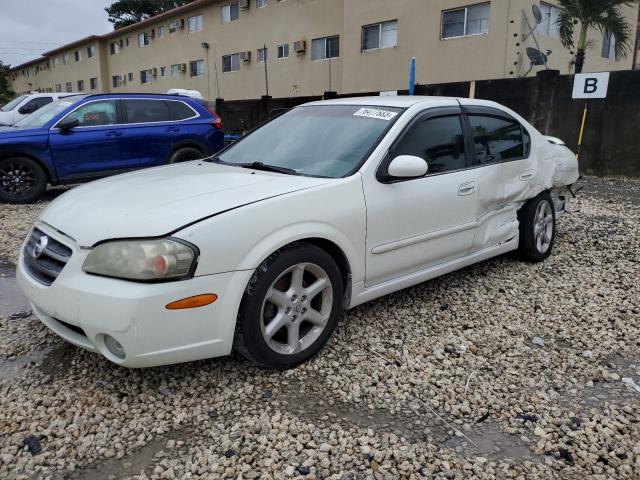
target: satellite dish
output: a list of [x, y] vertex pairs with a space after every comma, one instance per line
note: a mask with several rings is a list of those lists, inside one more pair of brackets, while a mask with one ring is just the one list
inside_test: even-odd
[[539, 50], [531, 47], [527, 47], [526, 52], [529, 59], [531, 63], [531, 65], [535, 66], [546, 65], [547, 61], [547, 56]]
[[534, 4], [533, 6], [532, 4], [532, 11], [535, 18], [537, 24], [539, 24], [542, 22], [543, 16], [538, 5]]

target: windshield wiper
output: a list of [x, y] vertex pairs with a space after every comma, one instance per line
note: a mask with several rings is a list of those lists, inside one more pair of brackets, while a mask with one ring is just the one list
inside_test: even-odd
[[256, 170], [273, 172], [286, 174], [291, 175], [297, 175], [298, 173], [296, 170], [288, 168], [265, 164], [262, 162], [256, 161], [256, 162], [237, 164], [240, 167], [252, 169]]

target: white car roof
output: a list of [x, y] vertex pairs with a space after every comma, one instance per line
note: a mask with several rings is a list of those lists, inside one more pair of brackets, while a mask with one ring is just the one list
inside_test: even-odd
[[352, 105], [381, 106], [407, 108], [417, 104], [423, 103], [427, 104], [429, 103], [440, 104], [444, 101], [452, 101], [459, 100], [455, 97], [423, 96], [412, 96], [404, 95], [402, 96], [377, 96], [357, 97], [343, 98], [319, 101], [307, 103], [306, 105]]

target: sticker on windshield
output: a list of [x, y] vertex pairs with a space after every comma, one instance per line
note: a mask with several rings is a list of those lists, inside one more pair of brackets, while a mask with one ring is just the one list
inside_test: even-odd
[[380, 109], [368, 108], [362, 108], [356, 112], [352, 115], [362, 117], [378, 119], [388, 121], [392, 120], [396, 116], [398, 115], [398, 112], [389, 111]]

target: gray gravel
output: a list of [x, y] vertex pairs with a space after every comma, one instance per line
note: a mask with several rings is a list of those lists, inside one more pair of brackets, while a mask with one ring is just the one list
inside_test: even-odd
[[[524, 264], [504, 256], [361, 306], [345, 314], [329, 346], [311, 362], [289, 372], [264, 372], [235, 357], [143, 370], [119, 369], [102, 358], [65, 344], [26, 313], [0, 319], [0, 478], [172, 479], [193, 478], [471, 478], [640, 478], [640, 393], [634, 389], [640, 382], [640, 180], [588, 178], [582, 196], [560, 222], [554, 255], [542, 264]], [[26, 207], [0, 206], [0, 253], [6, 261], [15, 261], [20, 243], [43, 204]], [[33, 456], [22, 443], [29, 434], [41, 441], [42, 453]]]

